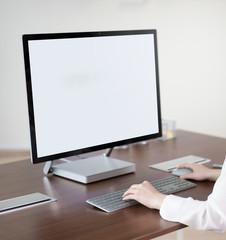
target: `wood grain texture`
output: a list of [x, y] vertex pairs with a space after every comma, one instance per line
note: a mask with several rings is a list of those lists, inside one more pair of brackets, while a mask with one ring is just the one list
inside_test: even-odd
[[[170, 174], [149, 168], [148, 165], [164, 161], [169, 160], [191, 154], [209, 158], [213, 160], [209, 165], [210, 167], [213, 162], [218, 163], [223, 163], [225, 154], [226, 139], [214, 137], [183, 131], [178, 131], [176, 139], [164, 142], [153, 140], [144, 145], [140, 144], [134, 144], [125, 149], [120, 149], [114, 150], [111, 156], [114, 157], [136, 163], [137, 168], [135, 173], [109, 179], [86, 185], [50, 175], [45, 177], [42, 171], [44, 164], [40, 164], [34, 165], [28, 160], [1, 165], [0, 172], [0, 193], [1, 191], [0, 200], [18, 196], [35, 192], [39, 192], [48, 195], [57, 199], [58, 201], [2, 214], [0, 214], [0, 239], [27, 239], [31, 240], [70, 239], [110, 239], [114, 240], [139, 239], [149, 239], [157, 237], [185, 227], [184, 225], [163, 220], [160, 216], [158, 211], [149, 209], [141, 205], [139, 205], [111, 213], [105, 213], [87, 204], [85, 200], [99, 195], [123, 189], [134, 183], [139, 183], [145, 180], [151, 181], [168, 176]], [[209, 182], [197, 182], [198, 187], [176, 194], [185, 197], [191, 196], [196, 199], [205, 200], [212, 190], [213, 183]]]

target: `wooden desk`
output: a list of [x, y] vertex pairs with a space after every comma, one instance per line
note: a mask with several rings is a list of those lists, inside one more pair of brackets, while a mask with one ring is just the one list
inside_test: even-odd
[[[58, 201], [2, 214], [0, 214], [0, 240], [11, 239], [30, 239], [28, 240], [53, 239], [91, 239], [95, 240], [110, 239], [150, 239], [185, 227], [184, 225], [165, 221], [160, 216], [158, 211], [149, 209], [141, 205], [139, 205], [108, 214], [101, 211], [87, 204], [84, 200], [98, 195], [115, 191], [128, 187], [134, 183], [139, 183], [145, 180], [152, 181], [164, 177], [170, 174], [148, 168], [149, 164], [152, 164], [191, 154], [206, 157], [212, 159], [212, 163], [208, 163], [210, 167], [213, 162], [218, 163], [223, 163], [225, 153], [226, 139], [204, 135], [183, 131], [178, 131], [176, 139], [165, 142], [154, 140], [150, 141], [145, 145], [132, 145], [127, 149], [117, 149], [113, 151], [112, 156], [121, 159], [133, 162], [137, 164], [137, 169], [135, 173], [85, 185], [51, 175], [47, 177], [42, 174], [43, 164], [33, 165], [27, 160], [19, 162], [1, 165], [0, 172], [0, 200], [36, 192], [44, 193], [57, 199]], [[186, 197], [191, 196], [200, 200], [205, 200], [212, 189], [214, 183], [208, 182], [198, 182], [198, 187], [193, 189], [178, 193], [178, 195]]]

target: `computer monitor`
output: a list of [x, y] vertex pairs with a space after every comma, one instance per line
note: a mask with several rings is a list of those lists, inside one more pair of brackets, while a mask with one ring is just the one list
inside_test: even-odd
[[[38, 34], [23, 34], [23, 45], [29, 118], [31, 151], [31, 159], [34, 164], [51, 161], [51, 168], [55, 174], [61, 176], [70, 175], [71, 179], [86, 183], [99, 180], [121, 174], [136, 171], [133, 163], [126, 163], [119, 160], [109, 158], [106, 156], [90, 158], [88, 163], [84, 160], [74, 161], [70, 164], [81, 164], [74, 167], [65, 163], [61, 164], [64, 170], [52, 166], [52, 161], [58, 159], [80, 154], [87, 153], [156, 138], [161, 136], [161, 121], [157, 42], [156, 30], [129, 30], [125, 31], [112, 31]], [[71, 173], [72, 169], [81, 169], [79, 173]], [[104, 162], [99, 163], [101, 157]], [[94, 167], [97, 173], [92, 171]], [[85, 178], [79, 176], [85, 174]], [[104, 165], [104, 169], [100, 170]]]

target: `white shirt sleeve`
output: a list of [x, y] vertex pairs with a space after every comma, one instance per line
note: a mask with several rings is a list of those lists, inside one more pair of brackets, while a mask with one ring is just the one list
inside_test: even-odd
[[190, 198], [184, 198], [173, 195], [168, 195], [164, 200], [160, 210], [160, 214], [163, 219], [170, 221], [179, 222], [186, 225], [190, 226], [199, 230], [207, 230], [220, 232], [224, 232], [226, 229], [226, 160], [225, 161], [221, 173], [214, 186], [212, 193], [208, 197], [207, 201], [201, 201]]

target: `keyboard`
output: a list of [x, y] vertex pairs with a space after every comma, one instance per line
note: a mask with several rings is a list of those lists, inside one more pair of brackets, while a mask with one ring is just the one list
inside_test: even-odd
[[[122, 190], [110, 193], [96, 197], [86, 200], [86, 202], [106, 212], [113, 212], [118, 210], [136, 205], [138, 202], [134, 200], [125, 200], [127, 201], [122, 200], [122, 196], [127, 189]], [[196, 184], [193, 183], [175, 176], [172, 176], [154, 181], [150, 183], [160, 192], [164, 194], [170, 194], [196, 187]]]

